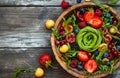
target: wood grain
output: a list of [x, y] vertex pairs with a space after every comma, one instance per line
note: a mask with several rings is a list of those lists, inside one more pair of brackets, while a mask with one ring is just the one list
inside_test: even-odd
[[[51, 31], [46, 29], [45, 26], [45, 24], [46, 20], [51, 19], [53, 19], [55, 22], [58, 17], [63, 11], [61, 8], [62, 7], [0, 7], [0, 17], [3, 19], [0, 19], [0, 47], [51, 47], [50, 44], [50, 38], [51, 34], [50, 33]], [[120, 7], [115, 7], [115, 10], [116, 8], [119, 14], [120, 12]]]
[[[0, 2], [0, 6], [3, 5], [15, 5], [13, 6], [17, 5], [21, 5], [28, 6], [32, 5], [43, 6], [60, 6], [62, 0], [1, 0]], [[70, 5], [76, 4], [77, 3], [76, 0], [65, 0], [70, 3]], [[96, 0], [100, 3], [105, 3], [109, 1], [110, 0]], [[120, 0], [117, 4], [118, 6], [120, 4]], [[83, 3], [85, 0], [82, 0]], [[93, 0], [92, 0], [90, 1], [95, 1]]]
[[[43, 53], [48, 53], [52, 56], [53, 60], [53, 65], [58, 67], [58, 69], [54, 69], [50, 68], [48, 69], [44, 69], [45, 71], [45, 76], [42, 78], [57, 78], [55, 77], [60, 78], [74, 78], [74, 77], [63, 70], [59, 65], [55, 59], [52, 52], [51, 48], [10, 48], [4, 49], [6, 48], [1, 48], [0, 51], [0, 60], [1, 58], [0, 63], [0, 78], [8, 78], [6, 77], [12, 78], [14, 71], [15, 73], [15, 68], [18, 66], [24, 68], [29, 68], [35, 70], [35, 68], [40, 67], [39, 63], [38, 62], [39, 55], [41, 55]], [[34, 72], [29, 72], [31, 73], [24, 73], [19, 75], [18, 78], [35, 78], [34, 76]], [[107, 76], [107, 77], [104, 78], [118, 78], [120, 77], [120, 73], [118, 70], [117, 72]]]

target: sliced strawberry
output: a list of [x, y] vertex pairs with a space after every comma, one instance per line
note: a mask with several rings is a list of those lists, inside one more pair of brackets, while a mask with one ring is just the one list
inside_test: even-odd
[[89, 23], [92, 27], [96, 28], [100, 28], [102, 26], [103, 22], [103, 21], [100, 17], [96, 16], [90, 20]]
[[89, 22], [95, 15], [94, 11], [92, 9], [91, 11], [87, 11], [85, 12], [83, 17], [85, 21], [85, 22]]
[[86, 70], [90, 73], [91, 73], [97, 70], [97, 65], [96, 61], [92, 59], [93, 60], [87, 60], [89, 61], [85, 63], [84, 68]]
[[81, 61], [88, 61], [89, 59], [89, 58], [86, 51], [81, 51], [83, 50], [79, 51], [78, 56], [77, 54], [77, 58]]

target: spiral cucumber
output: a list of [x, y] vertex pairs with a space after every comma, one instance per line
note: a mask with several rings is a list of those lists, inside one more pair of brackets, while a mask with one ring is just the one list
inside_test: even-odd
[[84, 28], [80, 30], [80, 31], [77, 35], [77, 36], [76, 40], [80, 48], [80, 49], [85, 50], [89, 52], [93, 52], [93, 51], [97, 50], [97, 49], [101, 43], [103, 38], [102, 39], [102, 35], [100, 31], [100, 30], [92, 28], [93, 27], [88, 26]]

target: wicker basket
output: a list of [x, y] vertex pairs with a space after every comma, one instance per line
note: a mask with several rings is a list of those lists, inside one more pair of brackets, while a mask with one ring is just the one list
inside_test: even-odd
[[[66, 66], [66, 64], [65, 60], [62, 56], [60, 52], [58, 51], [56, 46], [55, 43], [55, 37], [53, 33], [51, 36], [51, 44], [53, 51], [54, 54], [56, 59], [63, 69], [65, 70], [72, 75], [78, 78], [100, 78], [108, 75], [109, 73], [110, 75], [110, 72], [102, 73], [96, 74], [98, 75], [94, 75], [87, 77], [89, 76], [84, 76], [82, 71], [80, 71], [75, 68], [68, 69]], [[75, 8], [76, 9], [82, 7], [96, 6], [94, 3], [89, 0], [85, 0], [85, 2], [77, 4], [74, 5], [66, 10], [60, 15], [55, 24], [55, 28], [57, 28], [61, 23], [62, 22], [63, 22], [62, 18], [65, 17], [69, 16], [69, 14], [71, 14]], [[106, 7], [110, 8], [110, 10], [113, 14], [114, 16], [118, 17], [118, 15], [116, 11], [112, 8], [106, 5], [103, 6]], [[114, 67], [116, 69], [120, 66], [120, 62], [117, 62]]]

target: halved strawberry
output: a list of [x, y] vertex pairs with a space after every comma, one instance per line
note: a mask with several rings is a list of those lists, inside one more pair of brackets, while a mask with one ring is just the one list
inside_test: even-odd
[[85, 63], [84, 68], [86, 70], [90, 73], [91, 73], [97, 70], [97, 64], [95, 60], [91, 59], [92, 60], [89, 60]]
[[88, 11], [85, 12], [83, 17], [86, 23], [87, 22], [88, 23], [95, 15], [94, 11], [92, 10]]
[[103, 21], [100, 17], [96, 16], [90, 20], [89, 23], [92, 27], [96, 28], [100, 28], [102, 26], [103, 22]]
[[89, 58], [86, 51], [81, 51], [83, 50], [79, 51], [78, 56], [77, 54], [77, 58], [81, 61], [88, 61], [89, 59]]

